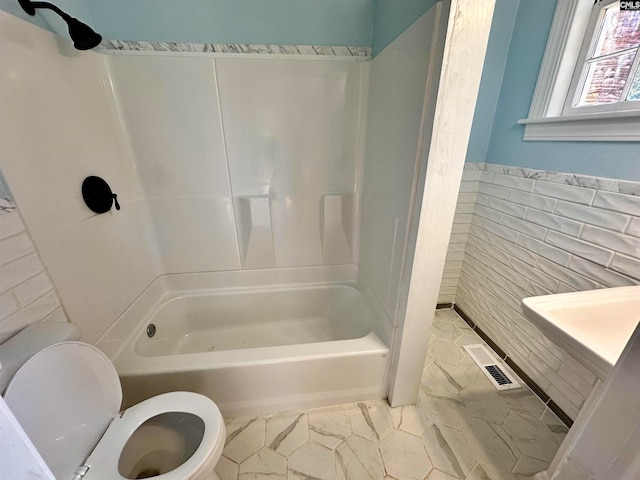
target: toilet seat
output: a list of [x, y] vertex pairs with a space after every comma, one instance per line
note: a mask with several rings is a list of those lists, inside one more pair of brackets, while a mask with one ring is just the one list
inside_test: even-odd
[[122, 392], [118, 375], [111, 361], [97, 348], [81, 342], [63, 342], [48, 347], [35, 354], [16, 372], [5, 392], [4, 399], [55, 477], [61, 480], [83, 478], [90, 480], [124, 480], [117, 470], [120, 454], [130, 436], [146, 421], [159, 414], [173, 412], [191, 413], [205, 422], [203, 436], [193, 455], [174, 470], [151, 478], [159, 480], [189, 479], [204, 466], [209, 458], [224, 446], [224, 421], [216, 404], [202, 395], [189, 392], [172, 392], [151, 398], [129, 408], [119, 415]]
[[205, 431], [198, 447], [189, 459], [173, 470], [164, 474], [152, 477], [153, 480], [178, 480], [187, 479], [200, 470], [210, 458], [222, 451], [225, 439], [224, 420], [216, 405], [203, 395], [191, 392], [170, 392], [153, 397], [125, 410], [121, 417], [114, 418], [101, 440], [87, 459], [85, 463], [89, 468], [82, 480], [117, 480], [126, 479], [118, 471], [119, 454], [135, 430], [147, 420], [159, 414], [173, 412], [190, 413], [202, 419], [205, 425]]

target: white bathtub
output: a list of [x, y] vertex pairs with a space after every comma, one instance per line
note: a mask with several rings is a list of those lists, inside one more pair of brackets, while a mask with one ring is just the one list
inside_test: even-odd
[[[354, 266], [333, 266], [289, 269], [171, 275], [158, 278], [116, 322], [96, 344], [113, 360], [122, 382], [125, 407], [157, 394], [177, 390], [189, 390], [207, 395], [217, 403], [225, 416], [263, 413], [286, 409], [311, 407], [386, 397], [390, 326], [384, 313]], [[146, 331], [150, 323], [155, 324], [155, 336], [148, 337]]]

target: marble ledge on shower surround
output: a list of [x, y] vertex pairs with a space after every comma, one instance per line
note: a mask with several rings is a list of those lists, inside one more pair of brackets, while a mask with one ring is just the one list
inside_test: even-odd
[[97, 50], [103, 53], [110, 54], [143, 53], [188, 54], [213, 55], [270, 55], [285, 56], [339, 57], [350, 58], [356, 60], [370, 60], [372, 51], [371, 47], [355, 46], [288, 45], [207, 43], [154, 42], [127, 40], [103, 40]]

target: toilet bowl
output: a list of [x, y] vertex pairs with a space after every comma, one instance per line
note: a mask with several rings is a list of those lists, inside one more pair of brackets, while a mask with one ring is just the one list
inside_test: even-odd
[[48, 347], [35, 354], [18, 369], [8, 385], [4, 395], [5, 401], [40, 454], [58, 480], [125, 480], [147, 478], [158, 480], [208, 480], [217, 479], [213, 470], [221, 455], [225, 438], [225, 425], [219, 409], [208, 397], [190, 392], [171, 392], [151, 398], [120, 412], [122, 392], [118, 376], [111, 362], [101, 351], [90, 345], [79, 342], [62, 342]]

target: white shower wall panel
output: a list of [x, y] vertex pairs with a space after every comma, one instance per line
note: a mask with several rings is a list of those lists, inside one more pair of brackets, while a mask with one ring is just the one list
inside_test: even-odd
[[73, 322], [81, 326], [83, 337], [95, 339], [124, 311], [158, 274], [156, 262], [157, 252], [145, 202], [140, 200], [126, 204], [119, 212], [102, 215], [94, 215], [85, 221], [63, 228], [58, 235], [79, 287], [77, 292], [90, 308], [88, 318], [72, 318]]
[[[157, 238], [165, 273], [299, 266], [356, 262], [357, 202], [345, 200], [341, 218], [324, 218], [324, 194], [338, 194], [349, 200], [357, 190], [362, 107], [367, 73], [363, 63], [355, 60], [315, 60], [303, 59], [186, 57], [152, 54], [108, 57], [108, 63], [121, 115], [127, 130]], [[335, 245], [346, 238], [351, 244], [336, 252]], [[342, 225], [343, 232], [322, 228], [326, 225]]]
[[107, 57], [110, 71], [120, 111], [128, 133], [156, 236], [164, 273], [239, 269], [240, 265], [228, 172], [213, 59], [206, 57], [183, 57], [177, 56], [137, 55]]
[[[358, 147], [364, 76], [362, 62], [344, 61], [272, 59], [234, 59], [215, 59], [218, 80], [232, 191], [236, 201], [241, 197], [269, 196], [275, 267], [315, 265], [334, 262], [324, 256], [321, 227], [322, 198], [325, 193], [353, 193], [357, 189]], [[353, 221], [347, 228], [356, 229]]]
[[[3, 75], [0, 84], [0, 142], [2, 152], [0, 165], [24, 222], [49, 273], [69, 320], [81, 327], [83, 340], [93, 342], [128, 305], [160, 272], [148, 214], [125, 133], [119, 121], [103, 57], [93, 52], [80, 52], [74, 49], [71, 42], [4, 12], [0, 12], [0, 53]], [[87, 208], [82, 199], [81, 188], [84, 177], [97, 174], [109, 182], [122, 207], [120, 211], [97, 216]]]
[[371, 61], [371, 68], [367, 117], [366, 158], [363, 181], [364, 188], [361, 232], [360, 263], [362, 269], [389, 317], [394, 319], [404, 253], [408, 242], [407, 229], [412, 201], [421, 201], [421, 195], [415, 195], [413, 189], [417, 187], [420, 157], [421, 123], [434, 30], [438, 16], [438, 11], [434, 6], [397, 38]]
[[162, 259], [166, 273], [228, 270], [240, 270], [240, 262], [237, 248], [231, 201], [229, 197], [219, 196], [199, 196], [197, 197], [167, 197], [151, 198], [147, 200], [159, 248], [162, 253]]
[[230, 196], [221, 120], [218, 105], [218, 95], [212, 58], [147, 55], [115, 55], [106, 57], [119, 105], [135, 156], [136, 165], [147, 198], [210, 195]]
[[82, 221], [93, 215], [81, 199], [81, 183], [88, 174], [101, 176], [111, 183], [122, 204], [142, 198], [131, 156], [116, 115], [106, 72], [100, 55], [90, 52], [81, 53], [55, 35], [6, 13], [0, 11], [0, 56], [3, 74], [0, 86], [0, 141], [2, 157], [0, 166], [29, 229], [57, 230], [61, 225], [67, 225]]

